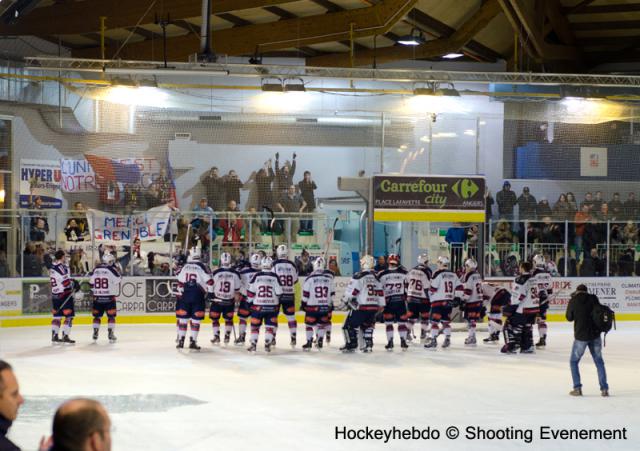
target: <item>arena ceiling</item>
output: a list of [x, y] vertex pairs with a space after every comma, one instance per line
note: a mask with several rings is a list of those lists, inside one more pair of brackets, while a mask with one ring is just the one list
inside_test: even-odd
[[[635, 62], [640, 60], [640, 1], [610, 0], [212, 0], [212, 46], [217, 55], [244, 56], [292, 56], [305, 58], [308, 65], [340, 67], [367, 66], [411, 59], [440, 60], [448, 53], [459, 52], [465, 55], [458, 60], [486, 62], [506, 60], [512, 69], [569, 72], [582, 72], [607, 63]], [[170, 22], [166, 27], [167, 58], [171, 61], [186, 61], [199, 51], [202, 0], [5, 0], [0, 3], [0, 36], [34, 36], [63, 45], [77, 58], [101, 58], [100, 16], [105, 16], [105, 57], [135, 60], [161, 60], [163, 53], [162, 20]], [[417, 46], [403, 46], [396, 43], [400, 38], [413, 33], [423, 35], [425, 42]]]

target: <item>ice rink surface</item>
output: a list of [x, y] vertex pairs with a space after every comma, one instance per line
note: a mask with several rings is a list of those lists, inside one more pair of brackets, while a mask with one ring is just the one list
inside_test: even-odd
[[[98, 344], [91, 343], [89, 326], [74, 327], [72, 335], [78, 342], [75, 346], [49, 345], [49, 328], [0, 329], [0, 356], [14, 366], [26, 401], [9, 435], [24, 449], [36, 449], [40, 437], [49, 433], [54, 409], [65, 398], [81, 396], [97, 398], [107, 406], [114, 424], [114, 450], [276, 450], [293, 449], [316, 450], [427, 449], [462, 450], [531, 449], [561, 450], [640, 449], [640, 323], [624, 322], [608, 336], [604, 354], [612, 397], [601, 398], [594, 365], [587, 352], [581, 366], [585, 397], [576, 399], [567, 395], [572, 386], [568, 364], [572, 335], [571, 324], [550, 323], [549, 346], [533, 355], [500, 355], [497, 345], [480, 344], [475, 348], [464, 348], [462, 332], [454, 333], [451, 349], [426, 350], [417, 345], [402, 353], [397, 342], [394, 352], [384, 351], [385, 331], [378, 326], [373, 354], [340, 354], [338, 348], [344, 342], [339, 327], [334, 325], [334, 338], [330, 348], [306, 353], [290, 349], [287, 327], [279, 327], [277, 349], [267, 356], [260, 345], [257, 355], [249, 355], [243, 347], [212, 347], [210, 326], [204, 327], [200, 336], [201, 352], [177, 351], [174, 346], [175, 330], [171, 325], [118, 325], [118, 344], [107, 344], [105, 326]], [[411, 441], [335, 440], [336, 427], [356, 429], [368, 426], [372, 428], [437, 428], [440, 432], [439, 440]], [[555, 428], [628, 428], [627, 441], [543, 441], [538, 438], [539, 427], [546, 425]], [[463, 438], [469, 425], [490, 429], [533, 429], [533, 443], [522, 440], [470, 440]], [[445, 429], [456, 425], [462, 432], [457, 441], [446, 438]]]

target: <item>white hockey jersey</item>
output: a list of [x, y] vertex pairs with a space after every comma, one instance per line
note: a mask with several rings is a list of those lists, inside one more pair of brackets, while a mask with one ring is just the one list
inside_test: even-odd
[[110, 301], [120, 294], [122, 276], [113, 265], [100, 264], [93, 270], [90, 276], [90, 285], [93, 296], [98, 300], [106, 298]]
[[364, 271], [354, 275], [346, 288], [344, 295], [347, 302], [355, 298], [357, 305], [357, 309], [362, 310], [377, 310], [385, 305], [384, 294], [382, 285], [373, 271]]
[[430, 297], [432, 307], [437, 306], [447, 305], [457, 297], [461, 297], [463, 289], [462, 284], [456, 274], [449, 270], [437, 270], [434, 274], [430, 284]]
[[388, 304], [392, 302], [405, 302], [407, 272], [405, 268], [399, 267], [392, 269], [387, 269], [378, 274], [378, 278], [383, 287], [383, 291], [386, 303]]
[[409, 302], [421, 302], [429, 299], [429, 292], [431, 276], [431, 272], [429, 268], [422, 265], [418, 265], [409, 271], [406, 278], [407, 286], [406, 295]]
[[260, 272], [255, 273], [250, 283], [248, 291], [248, 300], [254, 305], [264, 307], [278, 307], [280, 299], [283, 293], [283, 289], [276, 274], [273, 272], [260, 271]]
[[239, 274], [241, 281], [241, 293], [244, 298], [246, 298], [251, 279], [260, 270], [249, 267], [242, 269]]
[[463, 275], [463, 299], [466, 304], [471, 304], [481, 302], [483, 302], [483, 297], [482, 278], [477, 271], [472, 271]]
[[235, 301], [236, 294], [240, 292], [241, 286], [241, 280], [239, 274], [234, 270], [226, 268], [220, 268], [212, 273], [214, 302], [219, 302], [227, 304], [232, 303]]
[[294, 263], [286, 259], [278, 259], [273, 264], [273, 272], [276, 274], [281, 285], [284, 297], [290, 298], [294, 298], [294, 287], [298, 280], [298, 272]]
[[180, 271], [177, 278], [177, 297], [183, 297], [186, 301], [199, 300], [203, 298], [209, 293], [213, 293], [213, 280], [207, 267], [202, 262], [187, 262]]
[[539, 313], [538, 283], [537, 282], [536, 277], [531, 274], [523, 274], [516, 278], [512, 285], [511, 305], [518, 305], [516, 312], [524, 314], [535, 314]]
[[61, 295], [66, 296], [70, 294], [73, 289], [73, 281], [70, 274], [69, 266], [63, 263], [51, 265], [49, 272], [51, 287], [51, 293], [54, 295]]
[[308, 307], [315, 307], [328, 308], [332, 305], [335, 292], [335, 287], [333, 277], [326, 271], [318, 271], [313, 273], [305, 279], [303, 286], [302, 300]]

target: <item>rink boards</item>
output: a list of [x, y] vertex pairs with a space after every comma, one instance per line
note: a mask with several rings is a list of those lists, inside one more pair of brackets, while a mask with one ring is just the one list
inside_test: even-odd
[[[118, 307], [119, 323], [169, 323], [174, 322], [176, 279], [171, 277], [124, 277], [117, 303]], [[585, 284], [591, 292], [595, 294], [615, 311], [617, 320], [640, 320], [640, 278], [554, 278], [554, 295], [550, 303], [550, 309], [548, 317], [549, 321], [563, 321], [565, 309], [571, 295], [579, 284]], [[48, 278], [0, 279], [0, 327], [32, 326], [49, 324], [51, 303], [50, 283]], [[90, 323], [91, 298], [87, 295], [84, 300], [76, 303], [76, 324]], [[349, 281], [349, 277], [336, 277], [336, 303], [340, 300]], [[496, 283], [508, 287], [512, 279], [492, 279]], [[341, 322], [345, 315], [340, 312], [334, 312], [334, 322]], [[300, 301], [300, 288], [303, 278], [296, 292], [297, 306]], [[83, 291], [89, 291], [88, 285], [84, 279], [81, 284]]]

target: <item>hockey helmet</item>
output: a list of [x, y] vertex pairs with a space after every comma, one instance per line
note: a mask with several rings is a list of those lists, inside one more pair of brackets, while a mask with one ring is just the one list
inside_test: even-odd
[[398, 267], [399, 265], [400, 260], [398, 255], [396, 254], [390, 254], [387, 261], [388, 261], [388, 265], [391, 267]]
[[323, 257], [317, 257], [313, 262], [313, 270], [316, 271], [320, 271], [324, 270], [325, 266], [325, 261]]
[[423, 254], [419, 254], [417, 258], [417, 263], [420, 265], [426, 265], [429, 261], [429, 257], [427, 253], [421, 253]]
[[450, 261], [448, 257], [444, 256], [439, 256], [437, 261], [439, 266], [444, 268], [448, 268], [450, 264]]
[[288, 258], [288, 249], [286, 245], [282, 244], [278, 246], [276, 250], [276, 254], [277, 258], [281, 259], [285, 259]]
[[114, 264], [115, 263], [115, 259], [114, 255], [109, 252], [105, 252], [102, 257], [102, 260], [103, 264], [110, 266]]
[[546, 266], [546, 262], [544, 256], [540, 254], [536, 254], [533, 258], [533, 263], [536, 268], [545, 268]]
[[375, 266], [375, 261], [372, 255], [366, 255], [361, 258], [360, 262], [361, 270], [365, 271], [372, 270]]
[[201, 252], [200, 248], [196, 247], [192, 247], [189, 253], [187, 260], [187, 262], [200, 261], [201, 257]]
[[477, 263], [474, 259], [470, 258], [465, 261], [465, 267], [470, 271], [475, 271], [477, 268]]
[[259, 254], [255, 253], [250, 256], [250, 264], [253, 269], [260, 269], [261, 265], [261, 261], [262, 257]]
[[264, 257], [261, 262], [261, 268], [264, 270], [271, 270], [273, 266], [273, 262], [272, 258], [267, 256], [268, 257]]
[[232, 259], [231, 254], [227, 252], [223, 252], [220, 256], [220, 263], [221, 267], [225, 268], [229, 268], [230, 267], [232, 263]]

